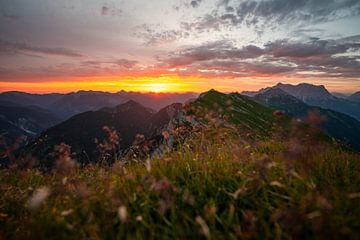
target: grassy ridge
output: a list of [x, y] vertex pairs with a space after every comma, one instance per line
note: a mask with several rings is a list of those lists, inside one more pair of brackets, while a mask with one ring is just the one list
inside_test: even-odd
[[0, 236], [6, 239], [20, 238], [29, 239], [80, 239], [84, 238], [97, 239], [177, 239], [198, 238], [221, 239], [303, 239], [307, 238], [328, 239], [338, 238], [357, 239], [360, 226], [359, 218], [360, 214], [360, 162], [358, 156], [333, 147], [328, 148], [310, 143], [299, 152], [293, 141], [272, 139], [251, 144], [243, 137], [236, 137], [229, 129], [220, 127], [209, 127], [180, 146], [178, 150], [152, 161], [142, 162], [117, 163], [111, 167], [93, 165], [80, 169], [73, 166], [46, 174], [42, 174], [35, 170], [0, 170]]
[[226, 116], [228, 118], [226, 120], [232, 124], [239, 126], [240, 125], [249, 129], [249, 130], [256, 131], [259, 133], [264, 134], [268, 133], [272, 126], [274, 119], [273, 110], [258, 103], [252, 100], [245, 96], [236, 93], [230, 94], [224, 94], [213, 90], [207, 92], [202, 94], [193, 104], [193, 106], [200, 109], [202, 115], [215, 115], [216, 118], [220, 115]]

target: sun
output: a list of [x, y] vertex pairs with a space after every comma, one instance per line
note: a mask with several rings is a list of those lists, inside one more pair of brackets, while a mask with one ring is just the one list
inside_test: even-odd
[[168, 85], [164, 83], [149, 83], [147, 87], [150, 92], [161, 93], [159, 92], [164, 92], [168, 90]]

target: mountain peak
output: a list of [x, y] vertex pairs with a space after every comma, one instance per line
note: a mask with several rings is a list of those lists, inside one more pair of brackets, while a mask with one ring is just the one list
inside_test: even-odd
[[360, 102], [360, 91], [356, 92], [350, 96], [349, 95], [348, 100], [355, 102]]
[[316, 99], [333, 99], [336, 98], [332, 95], [330, 93], [325, 87], [324, 85], [315, 85], [307, 83], [301, 83], [297, 85], [279, 83], [272, 88], [279, 88], [288, 93], [298, 98], [303, 99], [309, 99], [307, 98]]
[[114, 111], [118, 112], [131, 111], [137, 111], [146, 112], [150, 114], [152, 114], [156, 112], [152, 109], [148, 108], [137, 102], [133, 100], [129, 100], [124, 103], [118, 105], [114, 108], [107, 108], [107, 111]]
[[201, 93], [199, 97], [201, 98], [202, 97], [213, 95], [222, 94], [222, 93], [214, 89], [209, 89], [211, 90]]
[[141, 104], [133, 100], [129, 100], [124, 103], [117, 106], [143, 106]]

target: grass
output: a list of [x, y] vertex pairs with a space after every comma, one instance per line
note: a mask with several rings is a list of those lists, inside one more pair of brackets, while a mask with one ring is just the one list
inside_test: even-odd
[[167, 239], [359, 239], [360, 224], [360, 159], [358, 155], [334, 146], [317, 146], [312, 142], [306, 142], [297, 147], [292, 139], [275, 137], [259, 141], [248, 141], [245, 136], [235, 135], [226, 128], [214, 128], [210, 127], [179, 146], [177, 150], [168, 153], [161, 157], [145, 162], [141, 161], [117, 162], [112, 166], [90, 165], [83, 168], [72, 167], [68, 169], [42, 173], [35, 169], [20, 169], [16, 168], [0, 170], [0, 239]]

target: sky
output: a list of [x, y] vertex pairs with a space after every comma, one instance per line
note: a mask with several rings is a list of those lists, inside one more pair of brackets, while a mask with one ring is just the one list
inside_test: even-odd
[[164, 92], [199, 92], [214, 88], [223, 92], [253, 90], [273, 85], [279, 82], [296, 84], [302, 82], [324, 85], [331, 91], [350, 93], [360, 90], [360, 0], [151, 0], [0, 0], [0, 92], [14, 90], [43, 93], [48, 92], [67, 92], [79, 90], [98, 90], [115, 92], [120, 90]]

